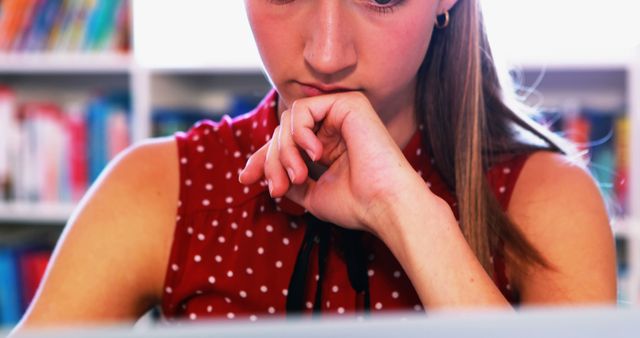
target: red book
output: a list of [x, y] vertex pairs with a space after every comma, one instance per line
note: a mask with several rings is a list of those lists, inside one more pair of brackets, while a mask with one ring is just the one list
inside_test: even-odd
[[51, 255], [51, 252], [47, 250], [39, 250], [37, 251], [27, 251], [19, 257], [20, 272], [22, 285], [22, 299], [23, 309], [26, 310], [36, 293], [41, 280], [45, 273], [47, 265]]
[[125, 111], [115, 111], [108, 116], [106, 124], [107, 129], [108, 155], [108, 160], [112, 159], [128, 147], [130, 143], [129, 132], [129, 128], [127, 120], [127, 116]]
[[589, 158], [587, 151], [589, 150], [591, 127], [590, 123], [588, 119], [578, 115], [574, 116], [570, 116], [566, 118], [564, 126], [565, 137], [574, 143], [579, 151], [584, 152], [584, 158], [587, 159]]
[[58, 105], [49, 103], [28, 103], [23, 106], [22, 110], [25, 135], [22, 153], [27, 157], [23, 159], [24, 170], [23, 187], [28, 199], [44, 202], [58, 202], [60, 198], [62, 175], [62, 169], [66, 160], [65, 154], [65, 140], [66, 132], [62, 112]]
[[70, 106], [67, 110], [66, 120], [67, 136], [68, 162], [70, 195], [72, 201], [76, 202], [80, 200], [88, 188], [88, 173], [87, 150], [87, 131], [86, 120], [84, 112], [84, 107], [79, 106]]
[[616, 122], [615, 139], [615, 149], [616, 161], [615, 174], [614, 189], [617, 201], [622, 209], [620, 213], [625, 214], [628, 212], [629, 202], [629, 187], [628, 176], [630, 168], [629, 162], [631, 134], [630, 133], [630, 121], [628, 116], [619, 118]]

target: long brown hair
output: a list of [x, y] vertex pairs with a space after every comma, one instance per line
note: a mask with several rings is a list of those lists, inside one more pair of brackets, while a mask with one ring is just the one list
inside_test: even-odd
[[[433, 154], [438, 172], [457, 197], [461, 228], [468, 243], [487, 272], [492, 276], [494, 271], [490, 258], [499, 243], [503, 243], [509, 260], [516, 263], [515, 268], [522, 269], [531, 263], [551, 267], [545, 259], [506, 215], [490, 188], [486, 176], [488, 169], [494, 164], [517, 154], [543, 149], [564, 153], [572, 151], [568, 145], [520, 111], [507, 104], [507, 94], [501, 85], [486, 35], [480, 6], [477, 0], [460, 0], [450, 11], [450, 23], [445, 29], [435, 29], [427, 53], [418, 73], [416, 92], [416, 109], [418, 122], [426, 126], [423, 130], [425, 145]], [[524, 135], [535, 138], [538, 142], [526, 141]]]

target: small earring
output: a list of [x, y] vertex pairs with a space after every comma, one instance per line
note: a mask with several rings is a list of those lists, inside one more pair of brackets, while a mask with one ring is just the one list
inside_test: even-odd
[[445, 9], [444, 13], [441, 14], [436, 17], [435, 23], [435, 27], [439, 29], [443, 29], [447, 27], [449, 25], [450, 19], [449, 11]]

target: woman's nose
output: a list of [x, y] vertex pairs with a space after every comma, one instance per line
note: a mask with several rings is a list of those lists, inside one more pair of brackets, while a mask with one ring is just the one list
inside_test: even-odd
[[304, 49], [304, 57], [306, 62], [320, 77], [340, 77], [353, 70], [357, 62], [357, 55], [353, 37], [354, 27], [351, 26], [346, 0], [314, 0], [315, 7], [311, 14], [308, 23], [308, 33]]

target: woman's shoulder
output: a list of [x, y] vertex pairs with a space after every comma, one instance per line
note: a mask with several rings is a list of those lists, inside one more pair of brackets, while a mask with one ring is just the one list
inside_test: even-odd
[[[521, 209], [528, 206], [532, 200], [536, 200], [552, 202], [557, 202], [561, 199], [566, 198], [570, 200], [584, 202], [588, 200], [601, 203], [602, 198], [597, 185], [590, 173], [583, 160], [579, 155], [567, 155], [550, 151], [541, 150], [530, 153], [523, 157], [519, 176], [514, 187], [510, 209]], [[556, 207], [553, 204], [546, 207]]]
[[140, 256], [158, 266], [159, 270], [149, 274], [149, 277], [155, 276], [153, 282], [159, 292], [164, 271], [162, 262], [167, 260], [175, 223], [179, 188], [178, 184], [179, 172], [177, 142], [174, 137], [163, 137], [146, 140], [130, 147], [114, 159], [104, 171], [87, 196], [87, 206], [83, 211], [89, 213], [89, 217], [97, 219], [104, 216], [100, 212], [102, 206], [112, 209], [112, 227], [114, 232], [126, 230], [130, 235], [127, 240], [119, 242], [138, 252]]
[[[145, 140], [130, 147], [115, 158], [103, 172], [86, 197], [86, 207], [80, 211], [86, 221], [80, 223], [102, 223], [113, 234], [120, 234], [121, 240], [113, 243], [113, 251], [129, 252], [132, 266], [138, 266], [144, 273], [140, 275], [147, 285], [146, 299], [159, 299], [174, 232], [179, 190], [178, 180], [179, 176], [178, 153], [177, 141], [175, 137], [162, 137]], [[104, 208], [110, 209], [109, 217], [105, 219]]]
[[64, 322], [76, 323], [97, 322], [137, 318], [159, 302], [175, 219], [177, 199], [177, 154], [175, 142], [172, 138], [152, 140], [130, 147], [111, 162], [88, 191], [68, 222], [49, 264], [48, 271], [41, 284], [40, 289], [22, 322], [22, 326], [29, 327]]
[[[507, 214], [525, 237], [542, 255], [550, 265], [550, 269], [537, 266], [510, 277], [522, 292], [523, 301], [540, 302], [557, 297], [564, 299], [600, 300], [602, 294], [615, 298], [615, 272], [615, 251], [613, 247], [613, 237], [604, 200], [598, 186], [581, 159], [548, 151], [536, 151], [527, 157], [513, 191]], [[581, 286], [569, 285], [572, 278], [583, 280], [590, 290]], [[603, 293], [598, 293], [597, 289], [602, 287]], [[549, 288], [550, 284], [558, 287]]]
[[494, 171], [508, 172], [507, 168], [515, 168], [516, 173], [513, 177], [513, 185], [507, 211], [513, 213], [550, 211], [558, 208], [561, 212], [568, 207], [577, 203], [581, 205], [604, 204], [598, 187], [581, 157], [544, 150], [539, 150], [513, 157], [508, 161], [495, 166]]
[[[177, 143], [176, 139], [172, 137], [164, 137], [146, 140], [130, 147], [115, 158], [104, 171], [95, 184], [98, 188], [103, 187], [112, 187], [115, 197], [121, 197], [125, 199], [134, 199], [146, 195], [154, 195], [160, 200], [168, 200], [177, 195], [177, 179], [179, 175]], [[145, 205], [136, 207], [156, 207], [156, 203], [148, 203]]]

